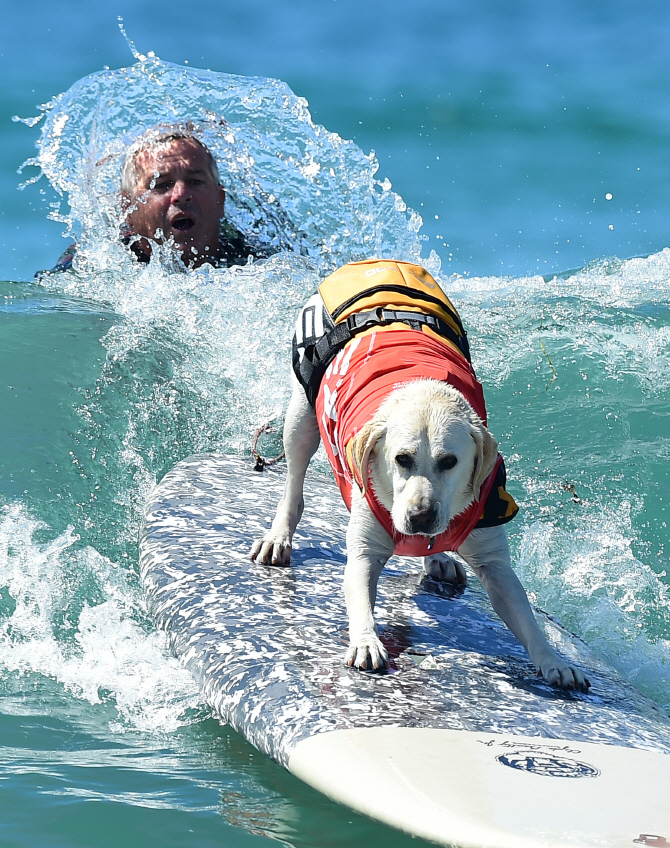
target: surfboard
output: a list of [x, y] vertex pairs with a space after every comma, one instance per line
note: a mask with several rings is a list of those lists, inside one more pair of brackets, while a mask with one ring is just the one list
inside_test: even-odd
[[140, 570], [148, 608], [157, 626], [166, 632], [171, 648], [195, 677], [214, 713], [261, 751], [334, 800], [403, 831], [441, 845], [466, 848], [626, 848], [637, 845], [670, 846], [670, 718], [551, 617], [537, 610], [538, 621], [558, 651], [585, 669], [593, 687], [588, 695], [556, 690], [538, 678], [524, 650], [496, 616], [474, 576], [462, 594], [422, 577], [419, 560], [392, 558], [380, 579], [376, 615], [391, 662], [387, 673], [365, 673], [343, 665], [348, 625], [342, 590], [347, 514], [331, 479], [314, 471], [307, 476], [304, 514], [296, 534], [290, 567], [256, 565], [248, 559], [251, 542], [269, 526], [284, 485], [281, 471], [254, 471], [251, 461], [236, 456], [200, 455], [181, 461], [159, 484], [148, 501], [140, 549]]

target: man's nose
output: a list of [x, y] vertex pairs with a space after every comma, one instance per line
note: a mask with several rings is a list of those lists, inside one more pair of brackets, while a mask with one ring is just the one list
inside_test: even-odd
[[189, 200], [191, 196], [190, 188], [187, 182], [183, 180], [176, 180], [172, 188], [171, 197], [173, 204]]

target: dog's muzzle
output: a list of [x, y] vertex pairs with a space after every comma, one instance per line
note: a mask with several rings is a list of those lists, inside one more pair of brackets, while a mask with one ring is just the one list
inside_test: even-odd
[[408, 511], [407, 516], [408, 523], [412, 534], [421, 534], [431, 536], [438, 513], [437, 509], [434, 505], [430, 504], [425, 506], [418, 506]]

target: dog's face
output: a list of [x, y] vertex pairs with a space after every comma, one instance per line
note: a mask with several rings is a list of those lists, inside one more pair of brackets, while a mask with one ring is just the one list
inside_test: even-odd
[[433, 380], [419, 380], [394, 390], [371, 421], [352, 440], [352, 457], [359, 479], [371, 484], [378, 499], [390, 512], [395, 528], [402, 534], [436, 536], [443, 532], [451, 520], [479, 498], [480, 487], [493, 469], [497, 455], [497, 444], [469, 404], [458, 391], [446, 384]]

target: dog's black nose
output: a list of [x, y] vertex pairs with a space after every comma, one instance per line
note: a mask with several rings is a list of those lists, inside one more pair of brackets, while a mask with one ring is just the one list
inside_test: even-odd
[[430, 534], [437, 516], [437, 508], [431, 504], [426, 505], [419, 505], [410, 509], [407, 515], [411, 529], [413, 534]]

